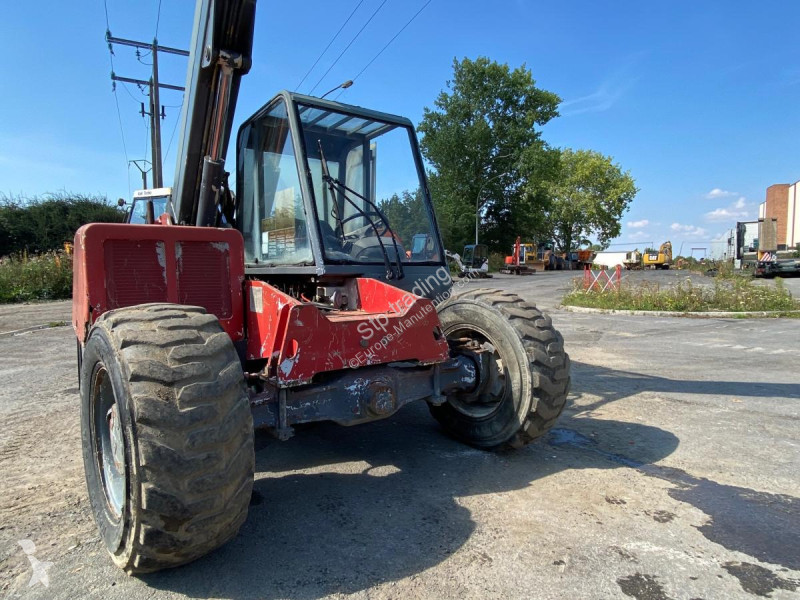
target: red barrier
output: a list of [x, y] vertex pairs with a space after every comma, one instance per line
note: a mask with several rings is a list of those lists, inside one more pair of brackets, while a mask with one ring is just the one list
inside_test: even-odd
[[617, 265], [614, 270], [607, 270], [593, 271], [587, 266], [584, 272], [584, 276], [583, 287], [585, 291], [597, 291], [604, 292], [609, 290], [614, 291], [619, 290], [621, 279], [621, 266]]

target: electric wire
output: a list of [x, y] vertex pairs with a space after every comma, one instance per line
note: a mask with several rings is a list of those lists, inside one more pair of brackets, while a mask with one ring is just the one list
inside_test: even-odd
[[116, 91], [114, 91], [114, 96], [121, 136], [124, 154], [126, 162], [127, 179], [128, 187], [128, 196], [131, 197], [130, 165], [127, 149], [125, 141], [124, 130], [121, 117], [121, 112], [119, 107], [118, 98]]
[[[142, 100], [139, 98], [135, 97], [133, 93], [130, 90], [128, 86], [125, 82], [121, 82], [122, 86], [131, 98], [132, 100], [138, 104], [141, 104]], [[140, 91], [143, 96], [147, 96], [141, 90]]]
[[[127, 180], [128, 186], [128, 196], [131, 197], [130, 163], [121, 115], [119, 104], [116, 83], [113, 86], [113, 91], [118, 120], [126, 165]], [[110, 35], [110, 28], [107, 4], [107, 0], [104, 0], [104, 10], [107, 29], [107, 35]], [[109, 45], [109, 58], [112, 74], [114, 73], [113, 50], [110, 43]]]
[[[433, 0], [428, 0], [405, 24], [375, 55], [358, 73], [352, 80], [354, 82], [366, 71], [395, 40], [396, 38], [400, 36], [403, 32], [425, 9]], [[347, 91], [347, 88], [341, 90], [333, 100], [337, 100], [341, 95]]]
[[323, 51], [319, 55], [313, 64], [309, 69], [295, 88], [295, 92], [299, 89], [311, 73], [339, 35], [352, 18], [355, 13], [359, 8], [363, 4], [364, 0], [360, 0], [336, 33], [331, 39]]
[[154, 40], [157, 39], [160, 22], [161, 6], [161, 0], [158, 1], [157, 17], [155, 29]]
[[309, 92], [310, 96], [314, 91], [343, 56], [366, 28], [382, 8], [386, 4], [388, 0], [383, 0], [383, 1], [372, 14], [334, 61]]
[[173, 141], [177, 128], [177, 126], [180, 121], [180, 113], [175, 121], [170, 137], [165, 155], [164, 156], [164, 161], [166, 162], [169, 156]]

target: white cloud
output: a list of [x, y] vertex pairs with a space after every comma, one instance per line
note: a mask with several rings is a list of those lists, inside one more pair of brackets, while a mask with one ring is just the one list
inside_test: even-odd
[[687, 235], [700, 237], [704, 236], [708, 233], [706, 229], [699, 227], [691, 225], [686, 225], [675, 222], [670, 227], [674, 232], [682, 233]]
[[711, 242], [727, 242], [728, 239], [731, 234], [730, 230], [725, 232], [723, 232], [712, 238]]
[[642, 241], [651, 241], [653, 238], [649, 233], [641, 231], [637, 231], [632, 233], [627, 236], [628, 239], [633, 242]]
[[638, 66], [642, 61], [644, 55], [640, 54], [631, 57], [622, 64], [618, 69], [613, 72], [597, 87], [595, 91], [586, 95], [567, 100], [560, 104], [559, 109], [562, 117], [567, 117], [584, 113], [605, 111], [613, 107], [634, 85], [638, 78]]
[[746, 218], [748, 215], [748, 211], [744, 210], [738, 210], [727, 208], [718, 208], [705, 214], [705, 218], [710, 221], [716, 221], [733, 220], [741, 218]]
[[744, 196], [740, 196], [734, 203], [727, 206], [718, 208], [705, 214], [705, 219], [709, 221], [728, 221], [741, 219], [749, 217], [749, 212], [747, 209], [747, 201]]
[[720, 188], [714, 188], [704, 196], [708, 199], [716, 199], [728, 197], [736, 195], [736, 192], [727, 191]]
[[635, 221], [630, 221], [627, 223], [628, 227], [633, 228], [642, 228], [647, 226], [650, 222], [646, 219], [641, 219], [643, 220]]
[[626, 82], [613, 88], [610, 83], [604, 83], [594, 92], [590, 94], [563, 102], [560, 106], [560, 110], [563, 116], [571, 116], [589, 112], [603, 112], [613, 107], [616, 103], [632, 86], [633, 82]]

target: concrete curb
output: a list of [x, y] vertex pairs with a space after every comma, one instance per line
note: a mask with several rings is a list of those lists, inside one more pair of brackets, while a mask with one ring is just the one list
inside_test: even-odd
[[558, 308], [571, 312], [597, 314], [613, 314], [637, 316], [668, 317], [703, 318], [752, 318], [775, 317], [787, 314], [800, 314], [800, 310], [784, 311], [753, 311], [733, 312], [717, 311], [695, 312], [659, 311], [625, 310], [593, 308], [576, 306], [560, 305]]

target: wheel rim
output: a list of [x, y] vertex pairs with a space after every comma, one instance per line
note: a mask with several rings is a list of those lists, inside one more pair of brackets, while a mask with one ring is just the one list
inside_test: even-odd
[[472, 326], [466, 327], [460, 326], [447, 333], [447, 339], [461, 341], [455, 352], [470, 356], [479, 367], [480, 379], [479, 385], [473, 392], [452, 394], [448, 396], [448, 402], [458, 411], [474, 419], [488, 418], [498, 411], [509, 392], [509, 380], [503, 357], [496, 344], [483, 330]]
[[124, 438], [118, 403], [115, 398], [110, 378], [105, 368], [101, 364], [96, 371], [92, 388], [92, 439], [97, 468], [102, 484], [107, 507], [111, 515], [118, 520], [122, 517], [127, 483]]

